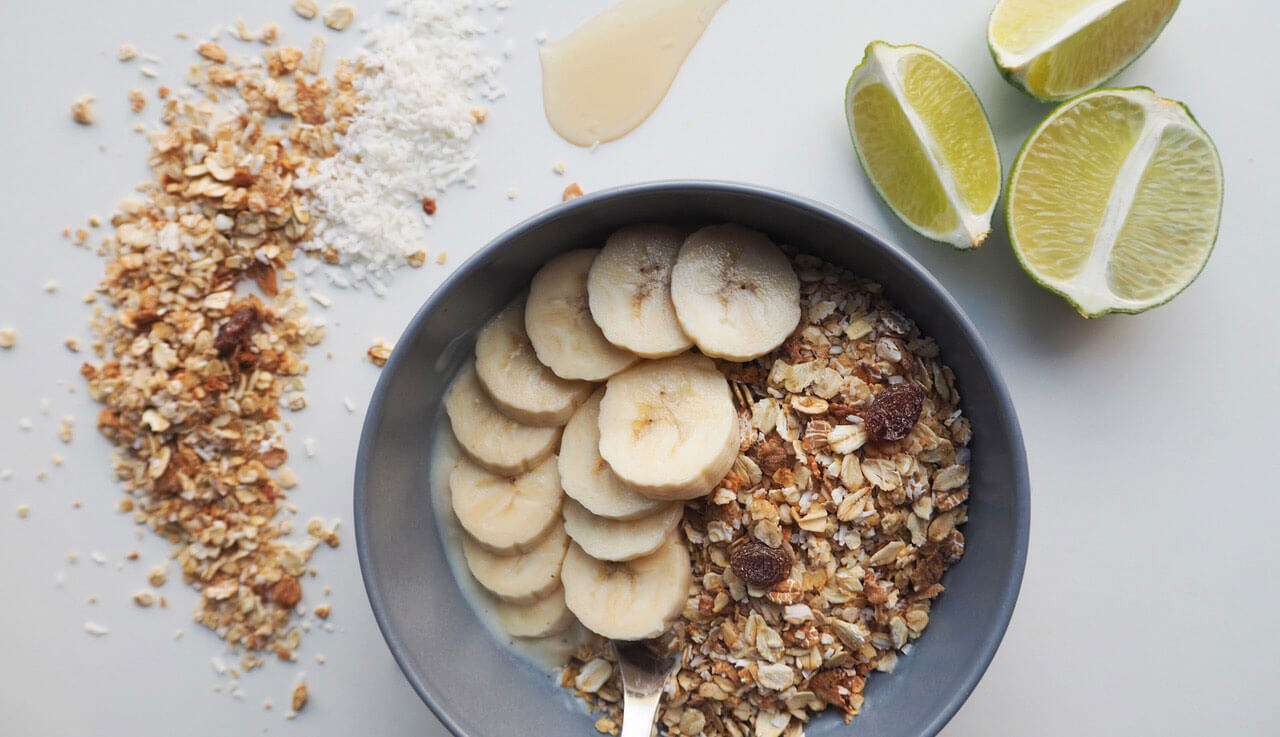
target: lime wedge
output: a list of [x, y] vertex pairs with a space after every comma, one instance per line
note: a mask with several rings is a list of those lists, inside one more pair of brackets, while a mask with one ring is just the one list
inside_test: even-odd
[[1112, 312], [1138, 313], [1165, 303], [1187, 287], [1202, 271], [1216, 240], [1223, 198], [1223, 178], [1220, 158], [1211, 139], [1181, 103], [1160, 98], [1147, 88], [1101, 90], [1075, 98], [1056, 109], [1027, 140], [1012, 169], [1006, 202], [1009, 233], [1014, 252], [1027, 272], [1039, 283], [1069, 300], [1084, 317], [1095, 317]]
[[1180, 0], [1000, 0], [991, 15], [988, 28], [988, 45], [997, 64], [1010, 82], [1042, 101], [1061, 101], [1097, 87], [1113, 77], [1138, 57], [1154, 41], [1176, 10]]
[[845, 106], [848, 125], [860, 162], [881, 197], [902, 221], [925, 237], [963, 249], [980, 246], [989, 233], [991, 218], [1001, 187], [1001, 163], [987, 116], [971, 87], [957, 70], [932, 51], [918, 46], [893, 46], [878, 41], [868, 45], [862, 62], [855, 68], [847, 86]]

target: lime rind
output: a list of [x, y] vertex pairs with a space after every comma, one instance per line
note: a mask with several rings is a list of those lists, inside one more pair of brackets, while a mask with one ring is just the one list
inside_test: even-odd
[[[997, 177], [1002, 176], [1003, 164], [990, 123], [990, 117], [971, 84], [958, 69], [934, 52], [924, 47], [912, 44], [894, 45], [881, 41], [874, 41], [866, 47], [862, 61], [853, 70], [845, 89], [845, 109], [847, 126], [860, 164], [879, 197], [900, 221], [925, 238], [948, 245], [957, 250], [972, 250], [981, 245], [990, 234], [991, 220], [1003, 190], [1003, 181], [996, 182], [996, 193], [987, 209], [981, 213], [973, 213], [965, 207], [957, 185], [948, 169], [942, 163], [942, 156], [917, 116], [905, 102], [900, 83], [880, 55], [896, 55], [894, 61], [909, 53], [923, 54], [937, 61], [960, 81], [976, 103], [985, 124], [985, 133], [995, 159]], [[958, 227], [947, 233], [935, 231], [914, 222], [903, 214], [894, 204], [873, 172], [856, 133], [852, 105], [854, 94], [869, 76], [893, 89], [899, 105], [912, 123], [912, 131], [932, 163], [933, 169], [946, 191], [948, 199], [959, 220]]]
[[[1203, 272], [1217, 244], [1225, 195], [1225, 178], [1223, 174], [1220, 154], [1214, 141], [1184, 103], [1159, 97], [1151, 88], [1143, 86], [1120, 88], [1105, 88], [1083, 93], [1063, 102], [1041, 122], [1022, 145], [1015, 159], [1005, 186], [1004, 213], [1011, 247], [1020, 266], [1040, 286], [1064, 299], [1082, 316], [1089, 319], [1101, 317], [1108, 314], [1139, 314], [1166, 304], [1178, 296], [1195, 282]], [[1030, 149], [1045, 129], [1060, 117], [1062, 113], [1089, 98], [1108, 94], [1143, 97], [1145, 106], [1155, 103], [1176, 105], [1185, 118], [1181, 121], [1200, 133], [1212, 152], [1216, 168], [1219, 189], [1213, 233], [1197, 270], [1175, 289], [1158, 299], [1140, 302], [1123, 300], [1117, 297], [1115, 303], [1092, 309], [1080, 305], [1079, 296], [1053, 280], [1042, 277], [1028, 260], [1019, 244], [1013, 213], [1015, 188], [1022, 165]]]
[[[1146, 42], [1127, 59], [1120, 63], [1106, 75], [1093, 83], [1087, 88], [1056, 96], [1042, 96], [1027, 85], [1025, 75], [1034, 60], [1088, 26], [1088, 23], [1072, 29], [1034, 56], [1029, 57], [1017, 64], [1001, 52], [994, 38], [993, 21], [1002, 1], [996, 4], [988, 20], [987, 41], [989, 52], [1001, 76], [1010, 84], [1037, 101], [1045, 103], [1061, 103], [1095, 90], [1101, 90], [1145, 54], [1161, 35], [1179, 8], [1181, 0], [1176, 0], [1173, 7], [1164, 19], [1149, 36]], [[1104, 7], [1090, 22], [1096, 21], [1122, 3], [1116, 2]]]

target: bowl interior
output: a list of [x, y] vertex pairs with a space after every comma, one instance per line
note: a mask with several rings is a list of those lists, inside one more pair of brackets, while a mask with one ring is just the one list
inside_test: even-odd
[[[592, 723], [547, 676], [524, 663], [489, 636], [459, 592], [445, 558], [430, 504], [428, 453], [447, 380], [471, 352], [475, 331], [526, 285], [536, 270], [551, 257], [570, 248], [600, 247], [612, 229], [641, 221], [738, 222], [882, 283], [889, 298], [938, 342], [944, 359], [955, 371], [963, 408], [974, 428], [970, 509], [965, 557], [942, 579], [947, 591], [936, 600], [928, 629], [893, 673], [870, 678], [857, 732], [878, 737], [918, 737], [937, 733], [975, 686], [994, 653], [1012, 612], [1025, 562], [1029, 514], [1028, 483], [1020, 431], [1003, 384], [974, 329], [942, 287], [908, 256], [835, 211], [788, 195], [735, 184], [664, 182], [600, 192], [557, 207], [508, 231], [466, 263], [432, 297], [407, 328], [381, 376], [361, 438], [355, 483], [355, 519], [360, 561], [375, 615], [394, 655], [414, 688], [453, 733], [467, 737], [511, 735], [514, 724], [527, 734], [596, 735]], [[848, 733], [842, 720], [829, 713], [805, 730], [813, 737]]]

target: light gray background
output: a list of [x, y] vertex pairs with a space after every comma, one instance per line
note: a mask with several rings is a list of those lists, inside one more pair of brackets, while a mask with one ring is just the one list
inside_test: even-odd
[[[128, 599], [168, 548], [150, 533], [138, 541], [108, 472], [108, 446], [92, 429], [95, 413], [62, 340], [73, 334], [88, 342], [82, 294], [95, 285], [103, 264], [57, 235], [93, 212], [105, 217], [145, 174], [143, 137], [131, 132], [125, 91], [178, 82], [194, 55], [174, 31], [199, 35], [242, 14], [252, 29], [277, 19], [297, 46], [323, 31], [337, 47], [357, 40], [296, 19], [285, 2], [64, 2], [31, 3], [7, 21], [1, 52], [8, 96], [0, 115], [4, 167], [0, 325], [19, 328], [19, 347], [0, 354], [0, 464], [16, 474], [0, 484], [0, 732], [7, 736], [222, 734], [443, 735], [442, 729], [403, 681], [376, 629], [360, 583], [350, 525], [350, 483], [360, 419], [378, 372], [362, 356], [372, 336], [394, 337], [433, 287], [469, 253], [514, 222], [555, 203], [563, 186], [576, 180], [589, 189], [672, 176], [737, 179], [786, 189], [834, 204], [888, 234], [941, 278], [977, 323], [1009, 380], [1026, 436], [1034, 490], [1032, 541], [1023, 593], [1008, 635], [987, 676], [945, 733], [948, 737], [1039, 734], [1275, 735], [1280, 732], [1276, 519], [1280, 516], [1274, 407], [1280, 397], [1275, 234], [1278, 102], [1268, 54], [1280, 29], [1280, 5], [1263, 1], [1185, 2], [1157, 44], [1118, 80], [1185, 101], [1218, 143], [1227, 175], [1227, 199], [1218, 249], [1199, 281], [1171, 304], [1143, 316], [1084, 321], [1018, 270], [1001, 224], [983, 250], [961, 254], [923, 241], [896, 223], [874, 197], [849, 146], [841, 105], [846, 78], [871, 39], [923, 44], [941, 53], [968, 75], [991, 116], [1007, 166], [1046, 108], [1001, 81], [984, 44], [988, 0], [831, 0], [797, 3], [730, 0], [717, 16], [660, 108], [637, 132], [592, 154], [555, 138], [541, 116], [535, 32], [558, 38], [607, 2], [518, 2], [506, 12], [495, 41], [516, 44], [501, 76], [511, 95], [496, 105], [477, 142], [482, 157], [478, 188], [445, 195], [426, 246], [450, 253], [448, 266], [401, 271], [388, 298], [324, 289], [334, 297], [328, 341], [311, 355], [310, 408], [293, 416], [292, 465], [303, 482], [290, 496], [307, 516], [343, 517], [344, 544], [316, 555], [321, 578], [307, 588], [309, 606], [320, 602], [320, 584], [332, 585], [335, 631], [308, 635], [297, 666], [276, 663], [243, 679], [244, 702], [233, 700], [208, 660], [222, 651], [218, 639], [189, 621], [195, 594], [175, 580], [165, 587], [169, 608], [140, 610]], [[157, 82], [113, 57], [125, 40], [163, 57]], [[99, 124], [86, 130], [68, 120], [68, 102], [82, 92], [98, 95]], [[296, 721], [284, 721], [290, 684], [305, 670], [314, 700]], [[55, 436], [58, 416], [76, 416], [76, 440], [67, 448]], [[95, 639], [81, 629], [90, 618], [113, 630]], [[316, 437], [319, 454], [304, 458], [304, 437]], [[360, 2], [362, 20], [379, 12], [374, 2]], [[20, 502], [33, 507], [26, 521], [13, 514]], [[40, 289], [49, 278], [62, 284], [54, 295]], [[569, 167], [564, 178], [550, 172], [557, 159]], [[106, 554], [107, 566], [89, 561], [92, 550]], [[132, 549], [142, 560], [115, 566]]]

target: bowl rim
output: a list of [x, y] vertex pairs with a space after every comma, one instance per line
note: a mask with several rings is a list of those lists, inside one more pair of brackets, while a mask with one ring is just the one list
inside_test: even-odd
[[389, 383], [404, 358], [403, 339], [418, 332], [446, 293], [465, 279], [511, 240], [549, 220], [562, 218], [599, 201], [640, 193], [671, 191], [697, 191], [738, 194], [776, 200], [839, 223], [874, 243], [891, 259], [934, 292], [959, 325], [965, 341], [989, 376], [998, 405], [995, 409], [1008, 429], [1014, 477], [1020, 480], [1015, 491], [1015, 526], [1013, 538], [1013, 574], [1002, 586], [996, 620], [979, 646], [980, 655], [972, 664], [964, 678], [920, 736], [933, 737], [954, 717], [988, 669], [1012, 619], [1024, 575], [1029, 543], [1030, 519], [1030, 482], [1023, 436], [1008, 388], [983, 338], [955, 298], [923, 265], [876, 230], [838, 209], [810, 198], [759, 185], [722, 180], [670, 179], [613, 186], [552, 206], [509, 227], [471, 255], [432, 292], [405, 327], [374, 388], [362, 426], [355, 465], [353, 502], [355, 541], [361, 576], [376, 623], [393, 657], [409, 684], [438, 720], [454, 737], [481, 737], [467, 733], [415, 674], [406, 657], [406, 646], [390, 624], [386, 600], [372, 579], [366, 514], [368, 460], [372, 452], [373, 430], [381, 422]]

